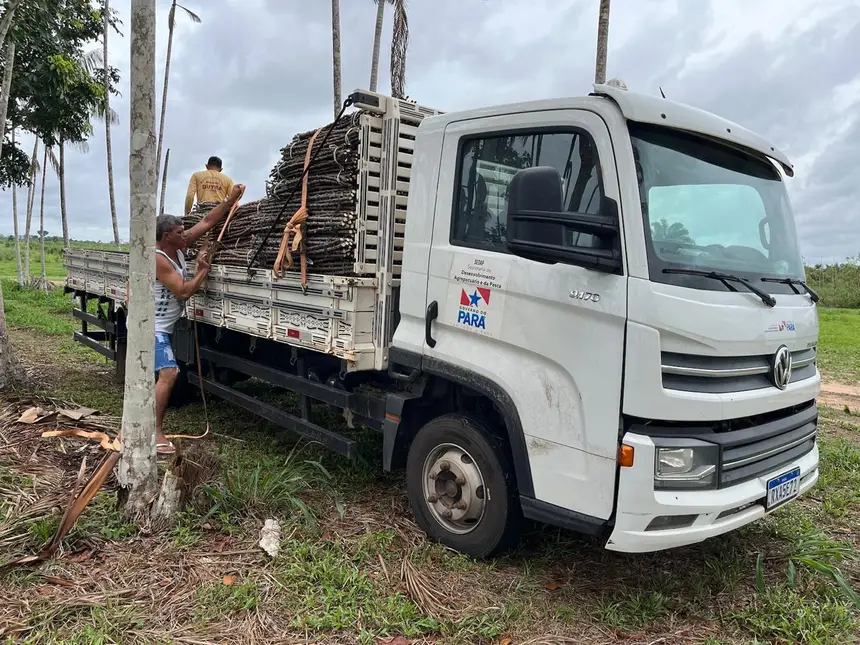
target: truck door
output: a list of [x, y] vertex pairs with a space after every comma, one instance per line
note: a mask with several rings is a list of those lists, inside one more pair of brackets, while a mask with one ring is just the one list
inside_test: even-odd
[[[548, 110], [450, 122], [445, 128], [433, 226], [426, 305], [431, 324], [424, 348], [424, 363], [444, 369], [445, 364], [492, 381], [512, 400], [520, 419], [524, 437], [511, 437], [514, 456], [519, 480], [524, 459], [532, 481], [519, 481], [521, 495], [597, 519], [608, 519], [613, 509], [622, 380], [627, 288], [625, 276], [598, 272], [574, 265], [526, 259], [512, 255], [506, 249], [507, 190], [516, 171], [533, 166], [555, 166], [563, 178], [565, 211], [599, 213], [604, 195], [620, 203], [618, 180], [609, 131], [600, 117], [586, 110]], [[598, 242], [588, 234], [578, 234], [569, 244], [587, 246]]]

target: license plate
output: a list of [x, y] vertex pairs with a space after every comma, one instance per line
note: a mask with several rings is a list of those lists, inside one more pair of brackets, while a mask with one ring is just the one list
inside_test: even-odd
[[800, 467], [771, 479], [767, 483], [767, 487], [766, 510], [771, 510], [795, 497], [799, 494], [800, 482]]

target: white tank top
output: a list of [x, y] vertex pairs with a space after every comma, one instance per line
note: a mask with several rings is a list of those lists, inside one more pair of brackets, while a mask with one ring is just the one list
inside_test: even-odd
[[[155, 332], [171, 334], [176, 323], [184, 312], [184, 305], [169, 289], [156, 279], [155, 286], [156, 290], [155, 297]], [[182, 279], [186, 281], [186, 264], [184, 256], [181, 251], [177, 251], [179, 265], [160, 249], [156, 249], [156, 253], [164, 256], [180, 275]]]

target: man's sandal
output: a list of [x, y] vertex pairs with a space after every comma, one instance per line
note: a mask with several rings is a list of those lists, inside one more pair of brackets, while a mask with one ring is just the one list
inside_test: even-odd
[[176, 452], [175, 446], [169, 441], [165, 443], [158, 443], [156, 446], [158, 456], [159, 455], [170, 455]]

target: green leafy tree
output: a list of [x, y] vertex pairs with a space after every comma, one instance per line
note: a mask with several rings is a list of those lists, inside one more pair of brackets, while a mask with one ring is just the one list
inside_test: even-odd
[[[101, 36], [105, 24], [102, 8], [89, 0], [28, 0], [19, 6], [8, 36], [16, 42], [15, 71], [12, 80], [7, 118], [13, 125], [33, 134], [52, 147], [61, 141], [76, 142], [84, 141], [92, 132], [90, 117], [96, 102], [104, 103], [105, 92], [117, 93], [118, 70], [110, 67], [108, 75], [102, 70], [86, 70], [84, 46]], [[17, 145], [6, 147], [0, 160], [0, 181], [4, 185], [26, 185], [30, 180], [28, 173], [30, 166], [29, 156]], [[108, 24], [116, 30], [119, 22], [114, 13], [109, 13]], [[5, 56], [0, 62], [5, 66]]]
[[[29, 132], [44, 144], [43, 162], [50, 161], [58, 175], [64, 241], [69, 241], [65, 194], [65, 149], [67, 144], [83, 148], [92, 132], [92, 118], [107, 115], [112, 121], [116, 117], [105, 111], [105, 98], [110, 93], [117, 94], [118, 70], [104, 65], [97, 52], [85, 53], [83, 49], [86, 44], [100, 37], [106, 25], [118, 31], [116, 14], [88, 0], [30, 0], [20, 5], [9, 36], [16, 44], [15, 70], [10, 91], [8, 117], [13, 127]], [[37, 174], [34, 161], [15, 145], [7, 147], [0, 161], [0, 181], [4, 185], [34, 185]], [[29, 256], [30, 215], [32, 208], [28, 199], [28, 214], [25, 232], [25, 255]], [[27, 257], [24, 268], [25, 281], [29, 283], [29, 263]], [[59, 159], [54, 153], [54, 147], [59, 147]], [[44, 193], [45, 167], [42, 176]]]

